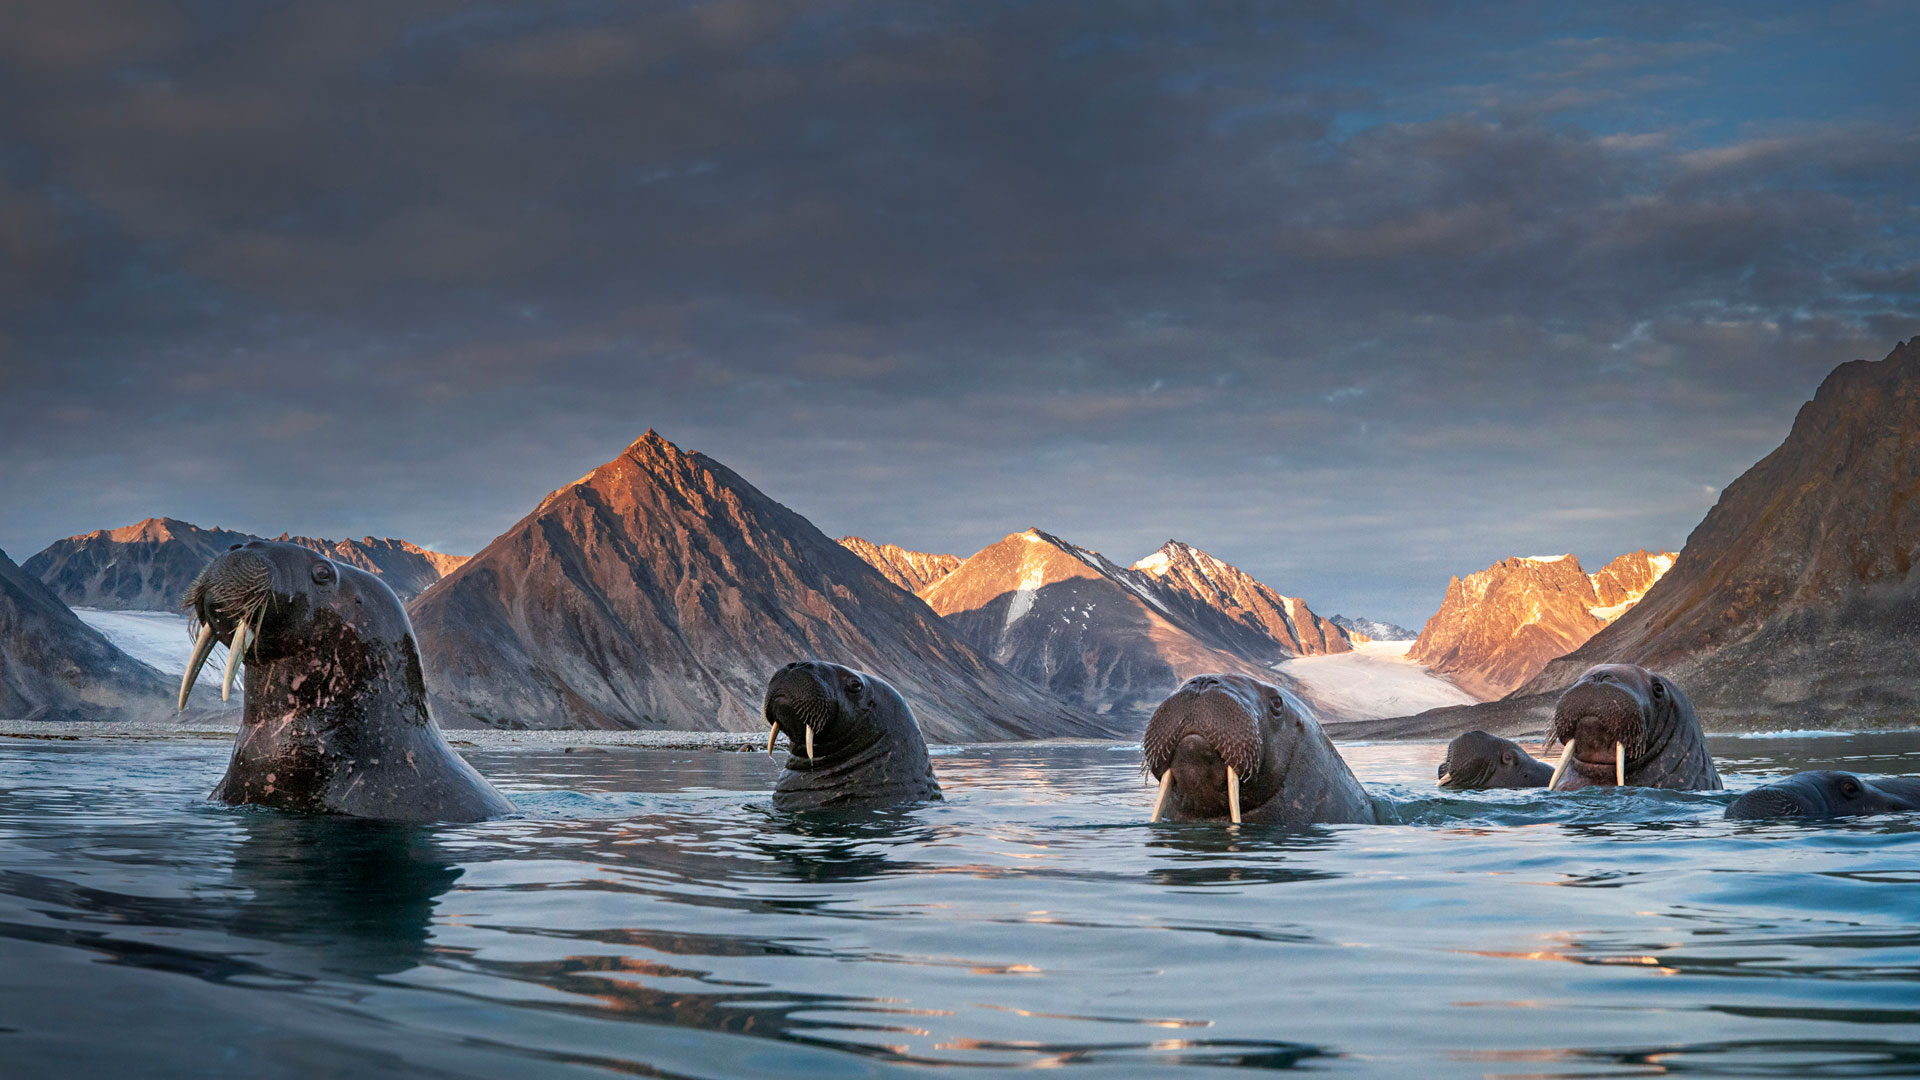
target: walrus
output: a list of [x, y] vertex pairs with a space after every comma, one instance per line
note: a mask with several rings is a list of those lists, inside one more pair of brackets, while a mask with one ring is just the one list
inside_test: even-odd
[[772, 800], [777, 809], [874, 808], [942, 799], [921, 732], [909, 706], [893, 687], [877, 676], [824, 661], [810, 660], [789, 663], [770, 676], [762, 712], [770, 726], [767, 749], [770, 755], [781, 733], [787, 736], [790, 752]]
[[1206, 674], [1188, 679], [1153, 712], [1143, 740], [1144, 765], [1160, 784], [1151, 820], [1270, 823], [1296, 830], [1312, 824], [1378, 822], [1374, 805], [1306, 705], [1282, 689], [1241, 674]]
[[1438, 768], [1438, 786], [1447, 789], [1537, 788], [1546, 786], [1553, 773], [1553, 767], [1534, 758], [1516, 742], [1495, 736], [1480, 729], [1461, 734], [1449, 743], [1445, 756]]
[[224, 700], [245, 657], [244, 718], [225, 775], [210, 797], [221, 802], [410, 822], [471, 822], [513, 813], [513, 805], [450, 748], [429, 712], [419, 656], [407, 614], [394, 593], [374, 575], [288, 542], [252, 541], [216, 557], [189, 587], [182, 601], [198, 636], [178, 694], [182, 710], [215, 641], [227, 641], [229, 652], [221, 692]]
[[1776, 818], [1826, 819], [1920, 810], [1920, 778], [1907, 777], [1865, 778], [1849, 772], [1822, 770], [1802, 772], [1747, 792], [1728, 806], [1724, 816], [1730, 820], [1752, 820]]
[[1546, 786], [1559, 790], [1609, 785], [1691, 790], [1719, 790], [1723, 787], [1706, 744], [1703, 730], [1688, 697], [1670, 680], [1636, 665], [1608, 664], [1591, 667], [1558, 700], [1547, 745], [1559, 740], [1566, 747]]

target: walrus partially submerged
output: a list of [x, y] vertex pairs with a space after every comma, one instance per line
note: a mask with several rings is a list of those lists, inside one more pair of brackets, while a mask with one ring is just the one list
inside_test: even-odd
[[767, 747], [769, 754], [783, 732], [792, 748], [772, 797], [776, 808], [788, 810], [827, 808], [874, 808], [942, 799], [923, 737], [908, 705], [895, 689], [880, 677], [816, 659], [787, 664], [770, 677], [762, 710], [770, 727]]
[[1445, 757], [1438, 768], [1438, 786], [1445, 789], [1462, 790], [1546, 787], [1553, 774], [1553, 767], [1534, 758], [1519, 743], [1479, 730], [1462, 733], [1449, 743]]
[[510, 814], [513, 805], [451, 749], [429, 713], [419, 655], [406, 612], [393, 592], [375, 576], [290, 543], [258, 541], [236, 546], [213, 560], [190, 586], [182, 602], [198, 635], [178, 696], [182, 710], [215, 642], [229, 643], [221, 697], [227, 698], [241, 660], [245, 660], [244, 718], [226, 773], [211, 797], [230, 804], [256, 803], [285, 809], [414, 822], [469, 822]]
[[1143, 741], [1146, 768], [1160, 783], [1151, 820], [1269, 823], [1297, 829], [1313, 824], [1377, 822], [1374, 806], [1307, 706], [1280, 688], [1240, 674], [1209, 674], [1188, 679], [1154, 711]]
[[1818, 770], [1798, 773], [1780, 781], [1751, 790], [1729, 805], [1724, 816], [1730, 820], [1792, 819], [1816, 820], [1920, 810], [1920, 778], [1908, 777], [1867, 778], [1843, 771]]
[[1668, 679], [1633, 664], [1609, 664], [1592, 667], [1559, 698], [1547, 746], [1558, 740], [1566, 746], [1547, 786], [1560, 790], [1609, 785], [1691, 790], [1721, 790], [1722, 784], [1706, 745], [1704, 732], [1688, 697]]

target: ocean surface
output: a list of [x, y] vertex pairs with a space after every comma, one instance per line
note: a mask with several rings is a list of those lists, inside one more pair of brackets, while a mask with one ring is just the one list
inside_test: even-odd
[[489, 750], [470, 754], [525, 816], [471, 827], [407, 828], [207, 804], [228, 750], [212, 743], [0, 741], [0, 1076], [800, 1077], [965, 1075], [1055, 1067], [1088, 1077], [1275, 1070], [1404, 1077], [1880, 1076], [1920, 1074], [1920, 816], [1896, 816], [1814, 826], [1727, 824], [1720, 813], [1739, 790], [1803, 767], [1840, 767], [1871, 774], [1920, 772], [1920, 733], [1714, 740], [1728, 793], [1438, 794], [1432, 785], [1440, 744], [1345, 745], [1342, 752], [1398, 823], [1279, 836], [1256, 827], [1145, 824], [1152, 796], [1135, 747], [1027, 745], [936, 750], [946, 802], [906, 812], [794, 817], [769, 807], [775, 763], [760, 754], [645, 750]]

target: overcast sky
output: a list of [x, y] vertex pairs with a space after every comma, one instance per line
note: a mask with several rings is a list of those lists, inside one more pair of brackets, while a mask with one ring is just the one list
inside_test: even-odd
[[1920, 22], [1911, 3], [1496, 5], [1020, 3], [202, 3], [8, 0], [0, 19], [0, 544], [18, 561], [60, 536], [162, 515], [261, 533], [398, 536], [454, 553], [477, 551], [553, 489], [612, 457], [647, 428], [720, 460], [827, 531], [962, 555], [1033, 524], [1128, 563], [1175, 536], [1214, 552], [1317, 608], [1420, 625], [1454, 576], [1509, 555], [1575, 552], [1589, 568], [1634, 547], [1678, 547], [1726, 483], [1778, 444], [1827, 370], [1920, 333]]

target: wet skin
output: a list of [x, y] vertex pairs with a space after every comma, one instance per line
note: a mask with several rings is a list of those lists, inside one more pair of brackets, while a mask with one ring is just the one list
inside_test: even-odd
[[1703, 729], [1687, 696], [1670, 679], [1634, 665], [1612, 664], [1592, 667], [1558, 700], [1548, 743], [1561, 742], [1566, 748], [1555, 790], [1620, 784], [1680, 790], [1720, 790], [1722, 785], [1706, 745]]
[[404, 609], [390, 589], [371, 573], [333, 562], [297, 544], [257, 541], [237, 546], [213, 560], [191, 587], [182, 603], [201, 633], [180, 694], [182, 708], [213, 643], [226, 642], [245, 659], [245, 715], [226, 773], [211, 796], [219, 801], [387, 820], [426, 822], [476, 821], [513, 813], [512, 805], [449, 747], [429, 712], [417, 647]]
[[908, 705], [893, 687], [878, 676], [823, 661], [800, 661], [783, 666], [770, 678], [762, 710], [770, 726], [768, 751], [783, 734], [791, 747], [784, 771], [776, 784], [773, 800], [778, 809], [877, 808], [942, 799], [923, 737]]
[[1438, 787], [1456, 790], [1545, 787], [1553, 773], [1553, 766], [1534, 758], [1516, 742], [1476, 730], [1464, 733], [1450, 742], [1445, 757], [1438, 768]]
[[1276, 687], [1242, 675], [1200, 675], [1186, 681], [1156, 709], [1143, 740], [1146, 769], [1161, 785], [1154, 818], [1175, 821], [1233, 821], [1237, 795], [1240, 822], [1273, 824], [1292, 829], [1327, 823], [1376, 823], [1377, 817], [1370, 799], [1304, 703]]
[[1730, 820], [1796, 819], [1816, 820], [1920, 810], [1920, 778], [1906, 777], [1864, 778], [1848, 772], [1822, 770], [1802, 772], [1746, 793], [1729, 806], [1724, 816]]

